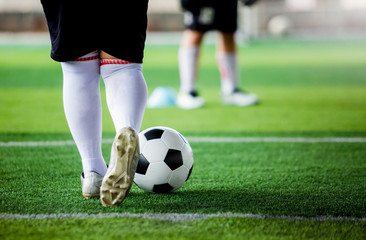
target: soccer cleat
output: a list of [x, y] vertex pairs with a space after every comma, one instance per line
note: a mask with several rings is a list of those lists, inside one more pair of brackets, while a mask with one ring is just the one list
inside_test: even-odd
[[128, 127], [129, 128], [123, 128], [117, 133], [112, 146], [110, 162], [106, 174], [103, 179], [102, 185], [100, 191], [100, 198], [102, 205], [106, 207], [111, 206], [117, 206], [122, 203], [131, 188], [139, 159], [139, 147], [138, 136], [133, 129]]
[[232, 105], [241, 106], [241, 107], [253, 105], [258, 103], [259, 101], [258, 96], [254, 94], [241, 91], [239, 89], [235, 89], [233, 93], [229, 94], [223, 94], [222, 97], [222, 103], [225, 105]]
[[177, 102], [177, 106], [183, 109], [193, 109], [203, 107], [205, 104], [205, 102], [203, 98], [198, 96], [197, 92], [196, 91], [192, 91], [188, 93], [186, 93], [180, 92], [178, 95]]
[[103, 178], [104, 177], [99, 174], [95, 172], [84, 173], [84, 171], [81, 175], [82, 193], [85, 198], [90, 198], [99, 197], [100, 195], [100, 189], [102, 182]]

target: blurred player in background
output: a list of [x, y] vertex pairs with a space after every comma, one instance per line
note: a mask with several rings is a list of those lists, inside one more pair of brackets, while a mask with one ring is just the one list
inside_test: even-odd
[[[237, 50], [234, 35], [237, 29], [237, 14], [238, 0], [181, 0], [182, 7], [185, 11], [185, 23], [187, 28], [184, 32], [178, 56], [180, 76], [180, 90], [177, 101], [178, 106], [185, 109], [192, 109], [204, 106], [205, 102], [203, 98], [198, 96], [195, 86], [198, 58], [204, 35], [207, 31], [214, 30], [218, 30], [218, 38], [217, 51], [216, 55], [221, 78], [221, 85], [222, 103], [228, 105], [247, 106], [255, 104], [259, 101], [257, 96], [240, 90], [238, 80], [238, 69]], [[249, 6], [255, 3], [257, 0], [242, 0], [243, 4]]]
[[[61, 63], [63, 74], [63, 98], [65, 115], [72, 135], [81, 156], [83, 171], [81, 178], [83, 195], [87, 198], [94, 197], [99, 197], [104, 206], [116, 206], [120, 204], [129, 192], [135, 173], [139, 156], [138, 133], [140, 129], [145, 108], [147, 93], [147, 87], [142, 72], [142, 64], [146, 33], [148, 0], [120, 1], [107, 0], [100, 2], [81, 0], [74, 1], [68, 0], [41, 0], [49, 29], [52, 46], [51, 58]], [[100, 91], [100, 76], [104, 79], [108, 107], [117, 133], [111, 151], [111, 157], [108, 169], [101, 150], [102, 126], [102, 115]]]

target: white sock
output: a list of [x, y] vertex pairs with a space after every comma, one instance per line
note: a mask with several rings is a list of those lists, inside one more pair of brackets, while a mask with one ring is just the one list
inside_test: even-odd
[[98, 173], [104, 177], [106, 170], [106, 164], [103, 158], [101, 148], [102, 126], [102, 118], [100, 92], [100, 84], [99, 59], [97, 51], [84, 56], [73, 61], [61, 63], [63, 71], [63, 98], [65, 115], [72, 135], [76, 144], [82, 159], [83, 171], [86, 173], [93, 171]]
[[147, 97], [147, 87], [142, 71], [142, 64], [132, 63], [125, 64], [125, 61], [121, 60], [103, 60], [101, 62], [101, 74], [105, 84], [107, 103], [116, 131], [117, 131], [124, 127], [131, 127], [138, 133], [140, 130], [145, 108]]
[[187, 46], [183, 47], [180, 47], [178, 57], [179, 64], [180, 80], [180, 91], [186, 93], [188, 93], [195, 90], [195, 84], [197, 72], [197, 71], [199, 48], [198, 46]]
[[236, 53], [232, 53], [218, 52], [216, 55], [220, 73], [221, 77], [221, 89], [223, 94], [231, 94], [238, 86], [238, 68], [237, 57]]

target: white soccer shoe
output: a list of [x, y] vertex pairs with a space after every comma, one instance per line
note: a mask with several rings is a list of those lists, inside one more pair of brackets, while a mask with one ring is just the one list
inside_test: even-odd
[[100, 189], [102, 182], [103, 178], [104, 177], [99, 174], [95, 172], [84, 173], [84, 171], [81, 175], [82, 193], [85, 198], [90, 198], [99, 197], [100, 195]]
[[258, 103], [259, 101], [259, 99], [257, 95], [250, 93], [243, 92], [237, 89], [233, 93], [229, 94], [222, 95], [222, 103], [225, 105], [234, 105], [243, 107], [253, 105]]
[[102, 205], [106, 207], [113, 206], [117, 206], [122, 203], [131, 188], [139, 159], [139, 142], [137, 133], [131, 128], [123, 128], [117, 133], [112, 146], [110, 163], [105, 176], [104, 176], [100, 192], [100, 198]]
[[203, 98], [198, 96], [197, 93], [198, 92], [193, 91], [189, 93], [185, 93], [181, 92], [178, 94], [177, 101], [177, 106], [183, 109], [194, 109], [202, 107], [205, 105], [205, 102]]

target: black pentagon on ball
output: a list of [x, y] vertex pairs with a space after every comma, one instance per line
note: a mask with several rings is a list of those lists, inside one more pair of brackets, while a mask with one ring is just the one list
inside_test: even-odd
[[164, 160], [164, 161], [169, 167], [172, 171], [178, 168], [183, 165], [183, 158], [181, 152], [181, 151], [173, 149], [169, 149]]
[[145, 133], [144, 134], [144, 135], [148, 141], [151, 140], [156, 139], [160, 139], [162, 135], [164, 132], [164, 130], [160, 129], [153, 129]]
[[148, 161], [144, 156], [145, 155], [141, 154], [140, 155], [136, 171], [136, 173], [140, 174], [145, 175], [149, 166], [150, 163]]
[[161, 184], [155, 185], [154, 186], [152, 191], [155, 193], [167, 193], [173, 190], [174, 189], [170, 184], [166, 183], [165, 184]]

